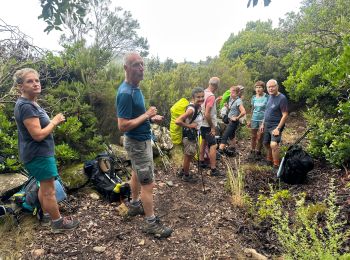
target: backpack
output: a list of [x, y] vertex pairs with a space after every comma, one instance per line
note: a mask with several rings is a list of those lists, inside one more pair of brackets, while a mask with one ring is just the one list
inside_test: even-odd
[[[178, 144], [176, 145], [182, 144], [183, 132], [183, 127], [179, 126], [175, 123], [176, 119], [183, 114], [184, 114], [188, 107], [189, 106], [195, 107], [194, 106], [194, 105], [189, 103], [189, 102], [186, 98], [182, 98], [176, 102], [171, 108], [170, 110], [171, 114], [170, 129], [170, 136], [173, 143], [174, 144]], [[193, 116], [191, 121], [193, 122], [198, 115], [198, 110], [199, 109], [195, 108], [195, 112]]]
[[88, 161], [84, 163], [84, 172], [95, 188], [107, 201], [112, 202], [120, 201], [125, 197], [129, 199], [131, 194], [130, 185], [127, 183], [123, 182], [121, 178], [117, 175], [113, 166], [112, 158], [107, 154], [99, 154], [95, 160]]
[[[40, 184], [34, 177], [30, 176], [26, 182], [23, 185], [20, 191], [19, 191], [12, 196], [15, 203], [21, 208], [26, 211], [31, 212], [35, 215], [41, 212], [41, 207], [38, 195]], [[55, 185], [56, 197], [57, 202], [62, 202], [67, 198], [67, 194], [65, 190], [64, 186], [60, 178], [57, 178], [54, 182]]]
[[278, 174], [282, 181], [289, 184], [301, 184], [305, 182], [307, 178], [307, 173], [313, 169], [314, 165], [313, 159], [308, 153], [304, 151], [300, 145], [295, 145], [290, 146], [287, 151], [285, 156], [282, 161]]

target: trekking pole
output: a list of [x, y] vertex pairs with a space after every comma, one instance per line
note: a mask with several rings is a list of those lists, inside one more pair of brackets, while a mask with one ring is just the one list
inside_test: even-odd
[[205, 188], [204, 178], [203, 175], [202, 170], [200, 166], [200, 153], [199, 140], [198, 136], [199, 138], [199, 131], [197, 131], [196, 143], [197, 149], [197, 168], [198, 174], [202, 175], [201, 176], [203, 192], [204, 194], [206, 193]]

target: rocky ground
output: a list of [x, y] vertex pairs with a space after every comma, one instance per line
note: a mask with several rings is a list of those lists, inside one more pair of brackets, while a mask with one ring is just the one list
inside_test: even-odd
[[[8, 235], [8, 247], [15, 246], [17, 252], [11, 254], [16, 258], [31, 259], [36, 256], [47, 259], [203, 259], [248, 259], [252, 254], [245, 252], [247, 248], [252, 248], [261, 254], [269, 258], [275, 258], [283, 254], [269, 223], [262, 223], [258, 224], [245, 207], [233, 207], [230, 193], [225, 187], [226, 178], [210, 177], [207, 172], [203, 170], [206, 192], [203, 192], [201, 180], [196, 184], [183, 183], [176, 175], [176, 170], [174, 166], [172, 170], [164, 171], [160, 167], [157, 171], [155, 198], [156, 212], [166, 224], [174, 229], [172, 236], [166, 239], [158, 240], [144, 234], [139, 230], [144, 221], [140, 216], [127, 220], [119, 215], [116, 203], [110, 203], [91, 195], [91, 188], [85, 188], [75, 193], [70, 195], [70, 207], [64, 206], [67, 215], [71, 213], [81, 221], [80, 227], [75, 231], [65, 234], [52, 235], [49, 229], [42, 228], [34, 223], [34, 234], [28, 237], [22, 248], [16, 247], [14, 242], [14, 238]], [[345, 181], [340, 181], [345, 171], [331, 168], [317, 161], [315, 169], [311, 172], [306, 184], [293, 186], [279, 183], [269, 168], [264, 167], [256, 168], [255, 164], [246, 160], [249, 149], [249, 140], [238, 142], [242, 167], [246, 168], [245, 181], [245, 191], [255, 202], [259, 193], [267, 193], [270, 189], [268, 184], [288, 190], [294, 195], [306, 191], [308, 200], [313, 201], [323, 200], [327, 195], [330, 177], [335, 177], [339, 198], [339, 205], [346, 205], [345, 201], [348, 197], [348, 189]], [[292, 117], [289, 121], [285, 134], [284, 145], [288, 145], [298, 138], [305, 129], [303, 123]], [[342, 218], [348, 220], [348, 207], [343, 207]], [[224, 163], [219, 163], [221, 170], [225, 171]], [[229, 163], [233, 164], [234, 158], [228, 158]], [[349, 250], [348, 245], [345, 245], [344, 251]], [[2, 252], [10, 254], [11, 249]], [[196, 167], [192, 169], [197, 173]], [[29, 224], [33, 226], [33, 221]]]

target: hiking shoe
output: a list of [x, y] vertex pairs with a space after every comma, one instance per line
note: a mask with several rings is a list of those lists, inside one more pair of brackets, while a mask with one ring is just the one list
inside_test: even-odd
[[182, 178], [184, 175], [184, 171], [182, 168], [181, 170], [177, 172], [177, 176], [180, 178]]
[[256, 152], [253, 150], [251, 150], [248, 156], [248, 160], [256, 160]]
[[230, 157], [233, 157], [237, 155], [236, 149], [233, 147], [230, 148], [230, 147], [226, 148], [225, 147], [224, 152], [225, 154]]
[[263, 155], [262, 157], [261, 151], [257, 151], [255, 155], [255, 160], [258, 161], [263, 160]]
[[155, 221], [150, 223], [146, 221], [146, 223], [142, 230], [144, 233], [153, 235], [156, 238], [166, 238], [170, 236], [173, 230], [170, 228], [163, 225], [160, 221], [159, 217], [156, 216], [156, 217]]
[[51, 224], [52, 232], [55, 233], [61, 233], [67, 231], [72, 230], [78, 227], [80, 222], [78, 220], [74, 219], [71, 217], [62, 217], [59, 221], [53, 222]]
[[272, 167], [273, 166], [273, 162], [265, 159], [263, 160], [262, 160], [261, 164], [267, 166], [271, 166]]
[[196, 178], [192, 175], [187, 174], [189, 175], [184, 174], [182, 177], [182, 180], [186, 182], [192, 183], [196, 183], [197, 182], [197, 178]]
[[51, 222], [51, 217], [46, 215], [42, 215], [39, 220], [40, 221], [40, 225], [44, 227], [50, 226]]
[[129, 206], [127, 215], [131, 217], [133, 217], [139, 215], [145, 215], [145, 213], [141, 202], [138, 206], [135, 206], [131, 204]]
[[219, 171], [219, 170], [215, 168], [216, 169], [211, 169], [210, 176], [219, 176], [220, 177], [224, 175]]
[[203, 168], [208, 168], [208, 164], [206, 163], [204, 162], [206, 161], [199, 161], [199, 167], [205, 169]]

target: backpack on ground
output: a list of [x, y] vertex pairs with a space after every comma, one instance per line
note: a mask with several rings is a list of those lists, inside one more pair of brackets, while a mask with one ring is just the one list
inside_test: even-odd
[[95, 160], [85, 162], [84, 167], [84, 172], [91, 182], [93, 186], [107, 201], [112, 202], [120, 201], [125, 198], [129, 199], [131, 193], [129, 184], [122, 181], [122, 179], [117, 175], [113, 165], [112, 158], [107, 154], [99, 154]]
[[304, 135], [300, 138], [292, 145], [288, 149], [286, 153], [281, 162], [277, 175], [283, 182], [290, 184], [301, 184], [305, 182], [307, 178], [307, 173], [312, 170], [314, 166], [314, 162], [312, 157], [306, 152], [303, 149], [298, 143], [304, 138], [311, 129], [308, 129]]
[[[34, 216], [39, 213], [40, 213], [41, 209], [40, 200], [39, 202], [38, 193], [40, 184], [34, 177], [30, 176], [26, 182], [23, 185], [20, 191], [16, 193], [12, 197], [14, 202], [24, 210], [28, 212], [32, 212]], [[67, 198], [67, 194], [65, 190], [64, 186], [60, 178], [58, 178], [54, 181], [55, 187], [56, 198], [57, 202], [62, 202]]]

